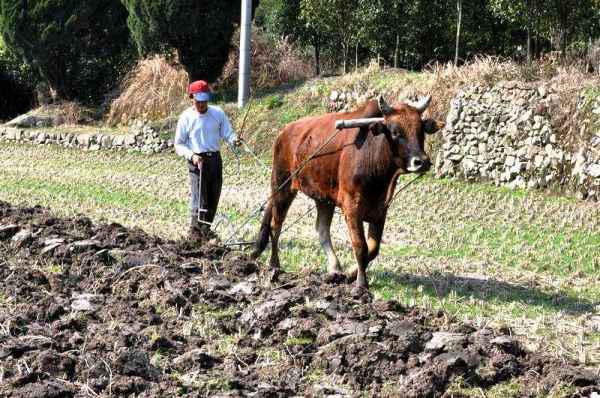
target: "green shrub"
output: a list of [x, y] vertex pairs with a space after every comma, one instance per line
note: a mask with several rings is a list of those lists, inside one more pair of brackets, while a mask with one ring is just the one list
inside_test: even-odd
[[128, 67], [133, 55], [126, 22], [127, 11], [118, 0], [31, 0], [26, 2], [21, 0], [0, 0], [0, 32], [8, 48], [32, 68], [42, 81], [48, 82], [59, 98], [80, 101], [87, 103], [101, 100], [114, 87], [120, 76]]

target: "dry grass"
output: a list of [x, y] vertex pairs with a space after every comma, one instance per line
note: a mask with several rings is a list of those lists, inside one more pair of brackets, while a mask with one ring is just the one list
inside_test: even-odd
[[582, 93], [587, 92], [592, 88], [600, 86], [600, 79], [594, 75], [584, 72], [581, 62], [561, 63], [556, 57], [548, 56], [537, 61], [531, 67], [492, 57], [479, 57], [467, 65], [457, 68], [450, 64], [432, 66], [426, 74], [430, 74], [431, 78], [425, 78], [426, 86], [422, 90], [436, 93], [437, 100], [432, 109], [433, 115], [444, 115], [450, 108], [450, 101], [461, 86], [477, 84], [483, 86], [491, 86], [500, 81], [507, 80], [514, 80], [538, 83], [542, 83], [549, 87], [559, 98], [548, 111], [558, 135], [563, 138], [564, 143], [573, 148], [580, 146], [583, 142], [588, 140], [590, 132], [581, 133], [580, 129], [583, 119], [590, 116], [580, 106]]
[[472, 62], [460, 67], [455, 67], [452, 63], [444, 64], [433, 64], [425, 73], [425, 84], [424, 91], [435, 93], [437, 100], [431, 109], [432, 114], [436, 116], [443, 115], [445, 116], [450, 108], [450, 102], [460, 88], [466, 85], [474, 85], [491, 86], [500, 81], [505, 80], [517, 80], [522, 79], [522, 71], [521, 67], [513, 62], [495, 57], [485, 56], [481, 57], [476, 57]]
[[[589, 107], [581, 107], [580, 96], [582, 92], [598, 96], [597, 89], [600, 85], [600, 77], [584, 72], [580, 64], [574, 63], [566, 66], [549, 57], [541, 60], [530, 67], [508, 60], [495, 57], [486, 56], [476, 58], [468, 64], [458, 67], [448, 64], [432, 64], [423, 73], [415, 73], [399, 69], [381, 69], [375, 62], [366, 68], [339, 77], [309, 81], [298, 89], [282, 96], [282, 105], [281, 110], [294, 109], [299, 117], [311, 114], [316, 104], [323, 109], [327, 104], [329, 95], [333, 90], [349, 93], [355, 92], [361, 95], [366, 93], [372, 98], [382, 92], [390, 102], [399, 102], [406, 98], [414, 99], [429, 94], [434, 98], [425, 116], [445, 120], [452, 99], [461, 88], [471, 84], [490, 87], [501, 81], [521, 81], [550, 86], [559, 99], [548, 112], [552, 118], [555, 129], [562, 141], [571, 148], [576, 148], [593, 133], [593, 124], [587, 123], [588, 130], [581, 132], [582, 122], [590, 117]], [[439, 143], [439, 136], [431, 141], [430, 150], [434, 156]], [[277, 131], [285, 124], [273, 119], [270, 124]], [[258, 131], [265, 130], [260, 126], [251, 125], [248, 131]], [[292, 121], [285, 117], [284, 122]], [[351, 104], [352, 108], [359, 104]], [[272, 137], [266, 137], [269, 142]]]
[[110, 125], [127, 124], [131, 121], [137, 119], [154, 120], [164, 118], [177, 113], [185, 100], [185, 95], [189, 79], [186, 71], [180, 66], [170, 64], [163, 56], [154, 56], [154, 57], [140, 61], [124, 80], [121, 94], [110, 106], [107, 121]]
[[[252, 86], [256, 89], [262, 89], [276, 86], [290, 82], [307, 79], [312, 74], [311, 64], [302, 56], [296, 47], [286, 39], [274, 43], [264, 36], [259, 29], [254, 28], [252, 34], [252, 42], [251, 47], [252, 55]], [[238, 81], [239, 59], [239, 29], [232, 40], [233, 46], [230, 52], [229, 59], [217, 84], [221, 87], [235, 87]]]
[[41, 106], [33, 110], [31, 113], [39, 116], [48, 116], [52, 117], [53, 126], [74, 126], [89, 123], [93, 118], [93, 111], [77, 102], [71, 101], [63, 101], [60, 102]]
[[73, 102], [66, 102], [60, 105], [61, 112], [64, 119], [62, 124], [67, 125], [77, 125], [85, 116], [87, 112], [79, 103]]
[[[549, 82], [560, 99], [555, 105], [555, 109], [551, 109], [552, 122], [561, 139], [570, 150], [575, 151], [583, 146], [587, 146], [592, 135], [598, 132], [593, 130], [593, 125], [585, 120], [591, 118], [591, 108], [583, 105], [599, 97], [600, 78], [586, 73], [581, 72], [578, 68], [572, 67], [559, 68], [559, 72]], [[582, 93], [587, 93], [587, 98], [582, 97]]]

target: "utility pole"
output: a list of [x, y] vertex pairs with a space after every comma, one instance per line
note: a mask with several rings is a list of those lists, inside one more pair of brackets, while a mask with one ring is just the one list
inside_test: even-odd
[[462, 20], [462, 0], [457, 0], [456, 6], [457, 8], [457, 29], [455, 47], [455, 51], [454, 66], [456, 67], [458, 64], [459, 55], [460, 43], [460, 39]]
[[238, 98], [238, 107], [243, 108], [248, 101], [250, 88], [250, 74], [251, 70], [250, 57], [251, 31], [252, 0], [242, 0], [241, 19], [240, 51], [239, 62]]

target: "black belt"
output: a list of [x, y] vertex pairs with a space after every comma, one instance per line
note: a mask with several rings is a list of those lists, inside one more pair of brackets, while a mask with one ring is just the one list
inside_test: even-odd
[[200, 156], [200, 157], [204, 157], [209, 158], [215, 156], [217, 156], [219, 153], [219, 151], [214, 151], [210, 152], [210, 151], [208, 152], [203, 152], [196, 154]]

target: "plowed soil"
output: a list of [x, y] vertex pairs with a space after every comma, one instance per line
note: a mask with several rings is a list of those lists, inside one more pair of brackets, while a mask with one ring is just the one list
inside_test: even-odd
[[192, 246], [186, 242], [166, 241], [116, 224], [96, 225], [86, 218], [59, 219], [43, 208], [17, 208], [0, 201], [0, 396], [21, 397], [129, 396], [225, 396], [230, 397], [339, 396], [458, 397], [470, 390], [491, 391], [499, 385], [514, 386], [514, 396], [541, 396], [552, 391], [566, 391], [566, 396], [587, 397], [600, 390], [600, 378], [597, 372], [522, 349], [506, 330], [477, 329], [449, 319], [445, 314], [401, 306], [398, 302], [374, 300], [368, 293], [353, 297], [351, 285], [326, 283], [320, 273], [283, 274], [274, 282], [261, 264], [216, 245]]

